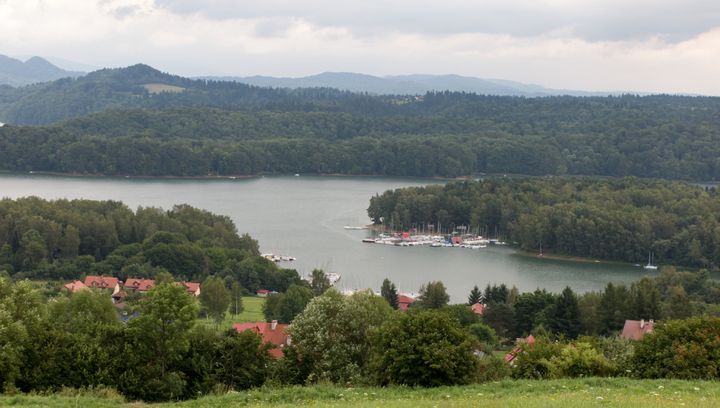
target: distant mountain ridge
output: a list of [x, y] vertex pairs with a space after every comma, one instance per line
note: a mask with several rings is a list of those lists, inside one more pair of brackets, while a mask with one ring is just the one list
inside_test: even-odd
[[325, 72], [320, 74], [298, 78], [261, 76], [239, 77], [229, 76], [213, 77], [209, 76], [200, 78], [216, 80], [239, 82], [262, 87], [291, 88], [325, 87], [356, 92], [364, 92], [381, 95], [418, 95], [434, 91], [470, 92], [480, 94], [507, 96], [524, 96], [529, 97], [567, 95], [574, 96], [605, 96], [618, 94], [621, 92], [596, 92], [547, 88], [537, 85], [498, 79], [487, 79], [450, 74], [444, 75], [425, 75], [421, 74], [390, 76], [383, 77], [357, 73], [345, 72]]
[[85, 74], [83, 72], [69, 71], [60, 68], [43, 58], [35, 56], [23, 61], [0, 54], [0, 85], [21, 86], [35, 83], [51, 81], [67, 77], [77, 77]]

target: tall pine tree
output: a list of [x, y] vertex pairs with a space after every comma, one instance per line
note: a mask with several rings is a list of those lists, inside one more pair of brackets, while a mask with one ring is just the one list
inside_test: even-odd
[[468, 297], [468, 305], [473, 305], [482, 301], [482, 294], [477, 285], [475, 285], [471, 291]]
[[383, 282], [381, 288], [381, 296], [386, 299], [386, 300], [394, 309], [398, 309], [399, 305], [398, 300], [398, 295], [396, 287], [390, 280], [386, 278]]
[[549, 321], [550, 326], [553, 332], [557, 334], [563, 334], [566, 338], [573, 339], [577, 337], [580, 332], [581, 327], [580, 316], [580, 311], [577, 297], [569, 286], [562, 291], [560, 296], [556, 299], [554, 308], [552, 312]]

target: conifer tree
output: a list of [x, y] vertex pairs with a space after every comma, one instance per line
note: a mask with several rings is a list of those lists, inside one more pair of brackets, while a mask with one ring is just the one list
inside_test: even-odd
[[471, 291], [468, 297], [468, 305], [473, 305], [482, 301], [482, 294], [477, 285], [475, 285]]
[[398, 293], [395, 284], [390, 281], [387, 277], [382, 284], [381, 291], [381, 295], [393, 308], [397, 310], [399, 306]]

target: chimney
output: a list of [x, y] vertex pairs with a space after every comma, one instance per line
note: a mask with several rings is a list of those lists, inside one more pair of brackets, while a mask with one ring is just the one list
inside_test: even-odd
[[271, 323], [271, 331], [275, 331], [275, 330], [277, 326], [278, 321], [277, 320], [273, 320]]
[[644, 319], [641, 319], [640, 324], [640, 328], [643, 329], [645, 325], [645, 323]]

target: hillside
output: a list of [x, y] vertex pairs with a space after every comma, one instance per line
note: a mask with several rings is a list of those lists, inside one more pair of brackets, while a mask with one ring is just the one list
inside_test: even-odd
[[40, 57], [33, 57], [24, 62], [4, 55], [0, 55], [0, 85], [21, 86], [35, 83], [51, 81], [68, 77], [77, 77], [85, 73], [64, 70], [54, 65], [48, 61]]
[[239, 407], [252, 406], [295, 407], [302, 406], [325, 407], [434, 407], [438, 406], [463, 407], [527, 407], [529, 403], [534, 407], [594, 407], [598, 406], [621, 407], [675, 407], [680, 406], [713, 407], [720, 403], [720, 386], [715, 381], [639, 380], [590, 378], [573, 380], [517, 381], [504, 381], [468, 386], [442, 387], [433, 389], [389, 388], [350, 388], [331, 386], [291, 387], [276, 389], [259, 389], [248, 392], [202, 397], [197, 400], [157, 405], [148, 405], [141, 403], [126, 403], [112, 391], [102, 392], [43, 396], [25, 395], [0, 397], [0, 404], [13, 406], [96, 407], [114, 407], [118, 406], [139, 407], [149, 406], [168, 407]]
[[320, 74], [298, 78], [259, 76], [241, 77], [203, 77], [209, 79], [239, 82], [257, 86], [281, 88], [327, 87], [356, 92], [364, 92], [380, 95], [421, 95], [428, 92], [439, 91], [466, 92], [480, 94], [506, 96], [524, 96], [528, 97], [568, 95], [575, 96], [605, 96], [611, 94], [607, 92], [593, 92], [553, 89], [535, 85], [511, 81], [494, 79], [486, 79], [449, 74], [445, 75], [408, 75], [386, 76], [382, 77], [364, 74], [344, 72], [325, 72]]
[[124, 68], [99, 70], [77, 79], [65, 78], [52, 82], [33, 85], [21, 88], [0, 87], [0, 121], [12, 124], [37, 125], [48, 124], [82, 116], [112, 108], [159, 108], [200, 106], [236, 110], [250, 110], [265, 109], [287, 111], [331, 110], [344, 109], [342, 105], [359, 107], [365, 111], [381, 112], [388, 109], [388, 104], [365, 96], [329, 89], [313, 89], [292, 91], [263, 88], [232, 82], [222, 82], [190, 79], [161, 72], [147, 65], [140, 64]]

